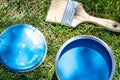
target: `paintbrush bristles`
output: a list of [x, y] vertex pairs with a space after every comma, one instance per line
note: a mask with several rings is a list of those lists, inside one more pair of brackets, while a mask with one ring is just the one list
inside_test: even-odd
[[47, 15], [46, 20], [47, 22], [51, 22], [55, 23], [58, 22], [56, 23], [61, 23], [64, 13], [65, 10], [67, 5], [68, 0], [53, 0], [51, 4], [50, 8]]

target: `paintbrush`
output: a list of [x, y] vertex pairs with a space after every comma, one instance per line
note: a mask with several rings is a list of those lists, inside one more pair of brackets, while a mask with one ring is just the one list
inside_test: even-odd
[[48, 22], [56, 23], [60, 23], [67, 26], [74, 27], [75, 27], [79, 24], [84, 22], [88, 22], [96, 24], [102, 26], [107, 29], [115, 32], [120, 32], [120, 23], [117, 22], [112, 20], [100, 18], [95, 17], [91, 16], [88, 14], [86, 12], [83, 7], [82, 3], [76, 2], [77, 1], [67, 0], [52, 0], [50, 8], [47, 15], [46, 20]]

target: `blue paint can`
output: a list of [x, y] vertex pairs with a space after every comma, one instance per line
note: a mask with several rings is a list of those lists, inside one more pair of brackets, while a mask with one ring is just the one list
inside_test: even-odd
[[8, 69], [14, 72], [27, 72], [32, 70], [38, 67], [43, 61], [46, 55], [47, 49], [47, 45], [44, 37], [42, 33], [34, 27], [30, 25], [26, 24], [17, 24], [12, 26], [11, 26], [6, 29], [6, 30], [1, 33], [0, 38], [0, 62]]
[[105, 42], [98, 38], [94, 36], [84, 35], [82, 36], [78, 36], [71, 39], [67, 41], [67, 42], [62, 45], [57, 54], [55, 62], [55, 69], [57, 77], [60, 80], [112, 80], [115, 70], [115, 61], [113, 53], [109, 47]]

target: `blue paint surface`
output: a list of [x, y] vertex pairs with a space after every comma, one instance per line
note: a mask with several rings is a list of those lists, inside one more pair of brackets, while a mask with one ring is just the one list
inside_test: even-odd
[[56, 57], [55, 67], [57, 76], [60, 80], [112, 80], [114, 72], [115, 72], [115, 63], [112, 51], [106, 43], [100, 39], [93, 36], [86, 36], [82, 35], [84, 36], [78, 36], [71, 39], [64, 43], [59, 50]]
[[85, 47], [74, 47], [76, 48], [72, 48], [64, 53], [59, 59], [58, 62], [58, 67], [57, 67], [59, 75], [61, 79], [62, 80], [108, 80], [109, 76], [109, 68], [103, 56], [100, 55], [100, 53], [93, 49]]
[[45, 40], [42, 34], [38, 30], [31, 26], [26, 24], [16, 24], [18, 25], [14, 25], [8, 28], [2, 33], [0, 37], [1, 37], [2, 40], [0, 42], [0, 51], [1, 63], [6, 67], [11, 70], [14, 71], [23, 71], [32, 69], [38, 65], [42, 60], [45, 55], [46, 49], [46, 45]]

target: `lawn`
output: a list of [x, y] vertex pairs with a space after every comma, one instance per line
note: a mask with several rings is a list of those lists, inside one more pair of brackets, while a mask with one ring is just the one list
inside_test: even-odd
[[[58, 24], [53, 24], [45, 22], [46, 15], [50, 5], [51, 0], [0, 0], [0, 33], [6, 29], [8, 27], [12, 25], [22, 23], [29, 24], [35, 27], [41, 31], [45, 37], [48, 47], [47, 55], [44, 61], [39, 67], [32, 71], [25, 73], [16, 73], [12, 72], [5, 68], [4, 67], [1, 63], [0, 66], [0, 80], [56, 80], [54, 72], [55, 71], [54, 67], [55, 57], [56, 59], [56, 54], [59, 49], [61, 45], [69, 39], [75, 36], [82, 35], [92, 35], [97, 37], [101, 39], [107, 43], [109, 45], [113, 52], [115, 57], [116, 63], [116, 69], [115, 74], [113, 80], [120, 80], [120, 33], [117, 33], [109, 31], [105, 29], [100, 26], [89, 23], [83, 23], [79, 25], [75, 28], [71, 28]], [[94, 16], [110, 19], [120, 22], [120, 0], [75, 0], [83, 3], [85, 10], [90, 14]]]

